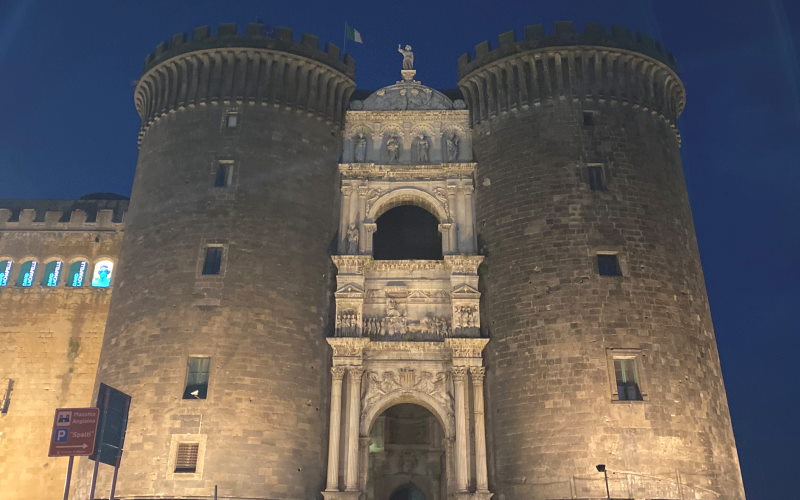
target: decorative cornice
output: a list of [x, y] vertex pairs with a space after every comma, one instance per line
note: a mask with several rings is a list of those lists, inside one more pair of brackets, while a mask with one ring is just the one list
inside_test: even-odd
[[444, 341], [445, 345], [452, 351], [453, 358], [481, 358], [483, 350], [490, 340], [486, 338], [446, 338]]
[[346, 178], [351, 179], [389, 180], [410, 179], [439, 180], [456, 177], [461, 178], [471, 177], [477, 165], [475, 162], [447, 163], [415, 165], [381, 164], [371, 163], [339, 163], [339, 172]]
[[461, 274], [476, 274], [478, 268], [485, 258], [481, 255], [446, 255], [444, 258], [447, 268], [451, 270], [451, 272]]

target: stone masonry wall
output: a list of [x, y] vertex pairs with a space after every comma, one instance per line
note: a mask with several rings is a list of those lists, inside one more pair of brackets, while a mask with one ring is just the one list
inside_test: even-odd
[[54, 412], [56, 408], [93, 406], [92, 390], [112, 288], [93, 288], [88, 286], [88, 280], [82, 288], [64, 288], [65, 269], [58, 287], [43, 287], [39, 285], [44, 263], [51, 258], [67, 259], [79, 256], [93, 262], [101, 257], [116, 260], [122, 236], [120, 224], [116, 230], [88, 230], [75, 223], [72, 230], [20, 227], [18, 223], [5, 224], [0, 221], [0, 260], [12, 258], [17, 266], [22, 259], [35, 258], [40, 262], [39, 274], [31, 288], [14, 287], [11, 282], [0, 290], [0, 398], [5, 394], [8, 378], [14, 381], [7, 414], [0, 414], [0, 457], [1, 497], [18, 500], [32, 500], [55, 496], [62, 489], [68, 458], [51, 458], [47, 456]]
[[[742, 484], [675, 133], [660, 117], [625, 105], [556, 101], [506, 114], [475, 126], [475, 151], [478, 162], [476, 205], [479, 239], [487, 260], [482, 271], [485, 305], [483, 322], [492, 338], [488, 348], [488, 410], [493, 490], [501, 500], [599, 497], [604, 495], [603, 475], [595, 470], [595, 464], [607, 464], [612, 496], [630, 498], [744, 498]], [[638, 354], [644, 401], [614, 401], [609, 358], [612, 349], [629, 349]], [[598, 276], [595, 254], [603, 251], [618, 252], [623, 276]], [[604, 165], [608, 191], [590, 191], [587, 180], [586, 163]], [[583, 110], [596, 111], [594, 126], [583, 125]]]
[[[223, 117], [232, 106], [219, 104], [168, 114], [150, 127], [142, 142], [118, 278], [97, 379], [133, 395], [128, 434], [117, 491], [122, 498], [156, 495], [175, 497], [210, 495], [217, 484], [223, 497], [304, 499], [316, 497], [323, 488], [327, 414], [326, 325], [329, 301], [330, 247], [334, 238], [335, 179], [341, 136], [332, 124], [291, 110], [249, 105], [237, 105], [238, 126], [229, 130]], [[210, 382], [207, 399], [182, 399], [188, 356], [211, 356]], [[196, 474], [174, 474], [175, 448], [180, 441], [204, 443]], [[206, 244], [224, 245], [222, 275], [203, 277], [200, 272]], [[222, 188], [213, 187], [218, 160], [233, 161], [232, 186]], [[88, 466], [81, 471], [81, 491], [85, 491]], [[99, 488], [107, 488], [109, 477], [103, 477]]]

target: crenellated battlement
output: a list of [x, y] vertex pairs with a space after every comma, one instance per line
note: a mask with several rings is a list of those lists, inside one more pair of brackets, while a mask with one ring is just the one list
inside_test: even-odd
[[282, 27], [268, 31], [266, 25], [258, 23], [247, 24], [242, 35], [235, 24], [221, 24], [214, 36], [207, 25], [193, 30], [191, 38], [184, 33], [175, 34], [169, 42], [163, 42], [146, 58], [144, 70], [134, 93], [135, 105], [142, 119], [140, 142], [151, 125], [168, 113], [200, 106], [235, 103], [274, 107], [304, 112], [333, 123], [341, 123], [342, 116], [354, 87], [355, 61], [348, 55], [342, 56], [338, 47], [329, 43], [324, 51], [319, 49], [319, 38], [305, 33], [298, 42], [294, 40], [292, 29]]
[[541, 25], [526, 27], [524, 39], [518, 41], [513, 30], [499, 35], [497, 48], [491, 49], [487, 41], [476, 45], [474, 59], [465, 53], [459, 58], [460, 87], [469, 105], [473, 125], [506, 113], [532, 109], [545, 104], [590, 102], [594, 105], [607, 103], [631, 106], [657, 115], [673, 127], [685, 104], [685, 90], [676, 72], [675, 60], [659, 43], [640, 33], [635, 36], [625, 27], [615, 26], [609, 35], [598, 23], [587, 23], [584, 31], [578, 34], [572, 22], [559, 22], [553, 34], [545, 34]]
[[634, 34], [629, 28], [619, 25], [613, 25], [610, 34], [602, 24], [594, 22], [585, 23], [583, 32], [577, 31], [574, 23], [570, 21], [556, 22], [553, 33], [546, 33], [542, 24], [525, 26], [523, 39], [518, 39], [515, 31], [511, 30], [498, 35], [496, 48], [492, 48], [488, 40], [475, 45], [474, 58], [465, 52], [458, 60], [459, 77], [463, 77], [480, 66], [513, 54], [534, 49], [565, 46], [596, 46], [629, 50], [649, 56], [667, 65], [677, 71], [677, 63], [673, 55], [666, 51], [660, 42], [643, 33], [638, 32]]
[[118, 231], [124, 228], [124, 217], [127, 210], [128, 202], [124, 200], [73, 201], [67, 200], [0, 200], [0, 230], [12, 231], [17, 230], [64, 230], [73, 231], [77, 230], [96, 231]]
[[342, 55], [339, 47], [331, 43], [326, 43], [324, 51], [319, 49], [319, 39], [316, 35], [303, 33], [299, 42], [294, 40], [293, 29], [285, 27], [277, 27], [271, 30], [264, 23], [248, 23], [241, 34], [237, 23], [221, 23], [214, 34], [209, 26], [194, 27], [190, 36], [183, 32], [175, 34], [172, 38], [157, 45], [154, 51], [145, 58], [143, 74], [161, 62], [181, 54], [195, 51], [219, 48], [261, 48], [278, 50], [299, 55], [313, 59], [331, 66], [351, 77], [355, 74], [355, 60], [348, 54]]

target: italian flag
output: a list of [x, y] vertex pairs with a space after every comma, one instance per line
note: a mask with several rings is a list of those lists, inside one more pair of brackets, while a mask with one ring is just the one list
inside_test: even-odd
[[352, 27], [346, 24], [345, 26], [347, 39], [351, 40], [357, 43], [363, 43], [363, 39], [360, 32]]

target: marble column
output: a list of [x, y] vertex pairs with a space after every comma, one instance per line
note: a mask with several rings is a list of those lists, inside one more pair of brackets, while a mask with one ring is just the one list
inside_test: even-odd
[[332, 381], [331, 379], [331, 406], [330, 411], [329, 434], [328, 465], [326, 491], [338, 491], [339, 450], [340, 446], [341, 414], [341, 404], [342, 382], [344, 374], [344, 368], [339, 366], [335, 366], [331, 368]]
[[455, 405], [456, 441], [455, 445], [456, 485], [456, 492], [464, 492], [468, 491], [469, 482], [468, 471], [469, 471], [467, 435], [468, 430], [466, 407], [466, 382], [467, 368], [463, 367], [453, 367], [453, 377], [455, 389]]
[[458, 233], [460, 225], [462, 221], [459, 217], [456, 195], [457, 191], [457, 186], [448, 184], [447, 189], [447, 193], [450, 216], [452, 224], [449, 232], [450, 244], [450, 249], [451, 253], [456, 254], [460, 253], [460, 249], [458, 243]]
[[463, 202], [464, 214], [464, 227], [465, 225], [463, 248], [462, 253], [474, 253], [476, 250], [474, 224], [475, 218], [474, 203], [472, 195], [474, 190], [473, 186], [469, 185], [465, 185], [463, 188], [464, 204]]
[[349, 186], [342, 186], [341, 189], [342, 196], [341, 205], [339, 231], [339, 253], [342, 254], [346, 253], [348, 244], [347, 239], [347, 231], [351, 218], [350, 219], [351, 207], [351, 196], [353, 189]]
[[347, 447], [346, 448], [347, 458], [345, 476], [345, 491], [358, 491], [358, 473], [359, 435], [361, 378], [363, 372], [363, 368], [359, 366], [357, 367], [348, 367], [348, 374], [349, 390]]
[[474, 432], [474, 436], [476, 480], [476, 487], [477, 491], [488, 491], [488, 482], [485, 431], [484, 402], [484, 387], [483, 383], [485, 374], [485, 367], [470, 367], [470, 374], [473, 386]]
[[366, 211], [367, 199], [370, 189], [368, 185], [361, 185], [357, 187], [358, 201], [354, 220], [355, 220], [360, 232], [359, 237], [359, 253], [363, 254], [366, 253], [366, 247], [365, 243], [368, 236], [363, 223], [367, 216]]

